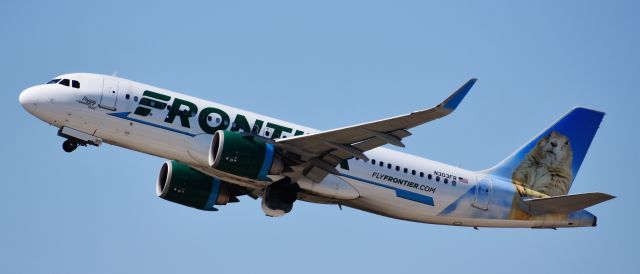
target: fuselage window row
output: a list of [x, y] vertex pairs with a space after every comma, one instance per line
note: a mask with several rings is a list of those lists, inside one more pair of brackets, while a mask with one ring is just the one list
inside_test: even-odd
[[[384, 167], [384, 162], [382, 161], [377, 161], [374, 159], [372, 159], [371, 162], [372, 165], [376, 165], [377, 162], [380, 167]], [[432, 180], [433, 178], [432, 174], [427, 174], [427, 178], [428, 180]], [[392, 169], [393, 165], [391, 163], [387, 163], [387, 167], [388, 169]], [[398, 165], [396, 165], [395, 168], [396, 171], [400, 172], [401, 167]], [[417, 173], [416, 170], [411, 170], [411, 174], [415, 177]], [[419, 172], [419, 177], [423, 178], [425, 174], [424, 172]], [[404, 168], [402, 169], [404, 173], [408, 173], [409, 169], [408, 168]], [[448, 184], [449, 182], [448, 178], [444, 178], [444, 184]], [[454, 180], [451, 181], [452, 186], [456, 186], [457, 182]], [[436, 176], [435, 180], [437, 181], [435, 182], [440, 182], [440, 176]], [[358, 158], [356, 158], [356, 160], [361, 160]]]

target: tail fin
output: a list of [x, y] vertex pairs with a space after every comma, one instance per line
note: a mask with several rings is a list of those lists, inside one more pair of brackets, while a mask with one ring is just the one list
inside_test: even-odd
[[498, 164], [484, 172], [510, 180], [515, 184], [521, 185], [532, 190], [551, 196], [563, 195], [567, 194], [599, 126], [605, 113], [585, 108], [576, 107]]

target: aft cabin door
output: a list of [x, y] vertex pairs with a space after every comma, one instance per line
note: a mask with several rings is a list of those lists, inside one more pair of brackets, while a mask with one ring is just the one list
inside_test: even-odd
[[99, 107], [114, 111], [116, 110], [116, 106], [118, 91], [118, 86], [119, 84], [117, 80], [109, 78], [104, 78], [103, 83], [102, 95], [100, 100]]
[[476, 186], [475, 198], [473, 204], [474, 207], [484, 210], [488, 210], [488, 205], [490, 200], [492, 188], [492, 182], [490, 177], [486, 177], [481, 180], [479, 180]]

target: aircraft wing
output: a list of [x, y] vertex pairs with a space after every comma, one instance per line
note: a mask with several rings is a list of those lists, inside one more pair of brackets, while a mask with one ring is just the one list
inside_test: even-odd
[[304, 173], [307, 177], [315, 181], [320, 181], [328, 173], [337, 174], [335, 167], [342, 161], [354, 157], [368, 160], [364, 152], [386, 144], [390, 144], [403, 147], [402, 139], [411, 135], [408, 129], [445, 116], [453, 112], [477, 80], [470, 79], [444, 101], [433, 108], [417, 111], [407, 114], [371, 122], [316, 133], [277, 140], [276, 145], [285, 150], [300, 155], [303, 161], [309, 164]]
[[540, 215], [552, 213], [557, 213], [564, 214], [577, 211], [606, 201], [615, 198], [614, 196], [608, 194], [596, 192], [597, 193], [584, 193], [580, 194], [556, 196], [542, 198], [522, 199], [522, 208], [533, 215]]

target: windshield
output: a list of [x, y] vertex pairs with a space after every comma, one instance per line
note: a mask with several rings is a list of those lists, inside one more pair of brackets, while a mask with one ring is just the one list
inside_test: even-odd
[[74, 88], [79, 89], [80, 87], [80, 82], [76, 80], [64, 79], [57, 78], [57, 79], [50, 80], [50, 81], [45, 84], [58, 84], [66, 86], [70, 86]]

